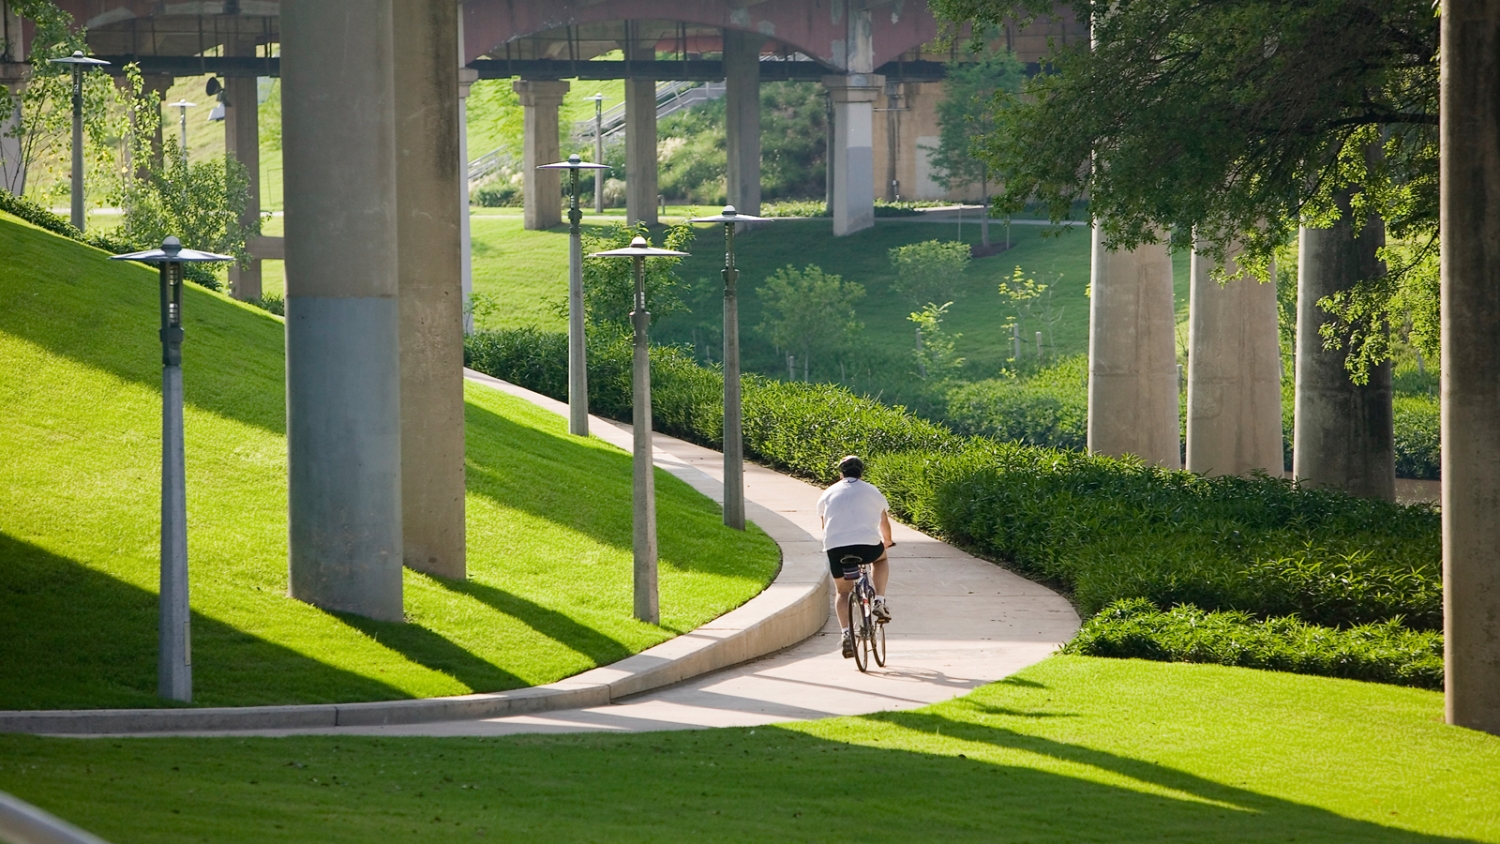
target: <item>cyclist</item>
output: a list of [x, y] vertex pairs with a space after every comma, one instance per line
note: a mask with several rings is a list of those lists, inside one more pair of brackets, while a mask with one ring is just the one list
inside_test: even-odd
[[825, 532], [824, 545], [839, 599], [835, 603], [841, 629], [842, 653], [845, 658], [854, 657], [854, 644], [851, 636], [846, 597], [858, 575], [858, 565], [873, 563], [873, 578], [876, 594], [873, 614], [878, 622], [885, 623], [891, 620], [885, 594], [889, 571], [885, 548], [894, 547], [886, 497], [875, 487], [862, 479], [864, 467], [860, 457], [849, 455], [838, 463], [841, 479], [826, 490], [819, 499], [818, 511]]

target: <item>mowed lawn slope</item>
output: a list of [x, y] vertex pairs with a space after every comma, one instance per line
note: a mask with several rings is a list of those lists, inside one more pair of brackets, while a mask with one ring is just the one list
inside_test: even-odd
[[1441, 694], [1391, 686], [1232, 668], [1056, 656], [969, 696], [919, 710], [764, 727], [626, 735], [535, 736], [500, 739], [410, 739], [349, 736], [271, 739], [51, 739], [0, 736], [0, 787], [121, 844], [193, 842], [711, 841], [1242, 842], [1375, 842], [1500, 841], [1500, 738], [1442, 725]]
[[[663, 625], [657, 628], [631, 619], [630, 456], [598, 442], [569, 437], [561, 419], [494, 391], [470, 386], [467, 395], [469, 581], [451, 581], [405, 573], [406, 625], [331, 614], [287, 597], [283, 325], [274, 317], [188, 284], [184, 304], [189, 543], [196, 703], [210, 705], [322, 702], [457, 694], [545, 683], [624, 657], [720, 615], [758, 593], [778, 566], [779, 550], [762, 532], [723, 529], [718, 506], [665, 473], [658, 474]], [[154, 706], [159, 523], [160, 361], [155, 273], [0, 216], [0, 708]]]

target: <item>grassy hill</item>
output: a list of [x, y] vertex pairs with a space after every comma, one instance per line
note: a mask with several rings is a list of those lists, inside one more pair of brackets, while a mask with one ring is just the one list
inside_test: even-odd
[[[189, 542], [197, 703], [215, 705], [382, 699], [496, 690], [549, 682], [643, 649], [727, 611], [757, 593], [776, 569], [779, 551], [762, 532], [723, 529], [717, 506], [667, 474], [658, 474], [662, 569], [662, 627], [630, 618], [630, 459], [606, 444], [567, 436], [563, 420], [490, 390], [472, 387], [467, 392], [469, 581], [458, 582], [405, 572], [406, 625], [331, 614], [286, 597], [286, 506], [283, 329], [279, 319], [189, 284], [184, 305]], [[0, 214], [0, 537], [0, 708], [153, 706], [154, 697], [159, 518], [160, 380], [156, 276]]]

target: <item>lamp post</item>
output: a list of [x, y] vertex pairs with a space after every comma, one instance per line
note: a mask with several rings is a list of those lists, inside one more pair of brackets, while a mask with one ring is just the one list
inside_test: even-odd
[[576, 153], [563, 162], [541, 165], [536, 169], [564, 169], [570, 171], [570, 205], [568, 216], [570, 227], [569, 284], [569, 432], [577, 436], [588, 436], [587, 355], [586, 351], [582, 272], [581, 233], [580, 226], [582, 214], [579, 205], [579, 170], [609, 170], [602, 164], [582, 162]]
[[83, 185], [84, 179], [82, 126], [82, 77], [84, 70], [91, 66], [109, 65], [107, 61], [86, 56], [80, 51], [75, 51], [70, 57], [50, 59], [50, 63], [71, 65], [72, 75], [72, 152], [71, 195], [71, 216], [73, 226], [82, 232], [85, 226]]
[[633, 545], [634, 567], [634, 616], [653, 625], [660, 622], [657, 582], [657, 544], [653, 469], [648, 329], [650, 316], [647, 310], [644, 283], [644, 260], [648, 257], [686, 257], [688, 253], [650, 247], [645, 238], [637, 235], [629, 247], [593, 253], [590, 257], [627, 257], [632, 259], [634, 274], [634, 302], [631, 318], [634, 330], [633, 369]]
[[178, 108], [180, 113], [179, 117], [180, 129], [180, 144], [181, 156], [185, 162], [188, 156], [187, 121], [186, 112], [189, 107], [197, 107], [195, 103], [189, 102], [183, 99], [168, 105]]
[[188, 594], [182, 375], [181, 370], [183, 264], [191, 262], [230, 262], [232, 257], [182, 248], [179, 238], [168, 236], [158, 249], [115, 256], [111, 259], [157, 264], [159, 272], [163, 386], [161, 525], [161, 560], [159, 610], [158, 695], [174, 700], [190, 703], [192, 696], [189, 599]]
[[723, 423], [724, 497], [723, 515], [724, 525], [743, 531], [745, 524], [743, 473], [743, 437], [737, 305], [737, 270], [734, 251], [735, 226], [739, 224], [763, 221], [767, 218], [738, 213], [732, 205], [727, 205], [719, 215], [692, 219], [692, 222], [720, 222], [724, 224], [725, 238], [725, 266], [722, 272], [724, 283], [723, 328], [724, 419]]
[[[603, 150], [604, 146], [602, 131], [602, 103], [605, 98], [602, 93], [597, 93], [587, 99], [595, 102], [595, 162], [602, 165], [604, 156]], [[602, 215], [604, 211], [603, 189], [602, 174], [596, 173], [593, 201], [596, 215]]]

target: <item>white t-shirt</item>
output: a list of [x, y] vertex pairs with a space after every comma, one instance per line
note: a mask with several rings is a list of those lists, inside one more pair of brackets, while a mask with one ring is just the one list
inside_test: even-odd
[[879, 530], [881, 514], [889, 509], [887, 499], [876, 487], [860, 479], [843, 478], [827, 489], [821, 496], [818, 503], [818, 513], [824, 520], [824, 550], [846, 546], [883, 544], [883, 538]]

